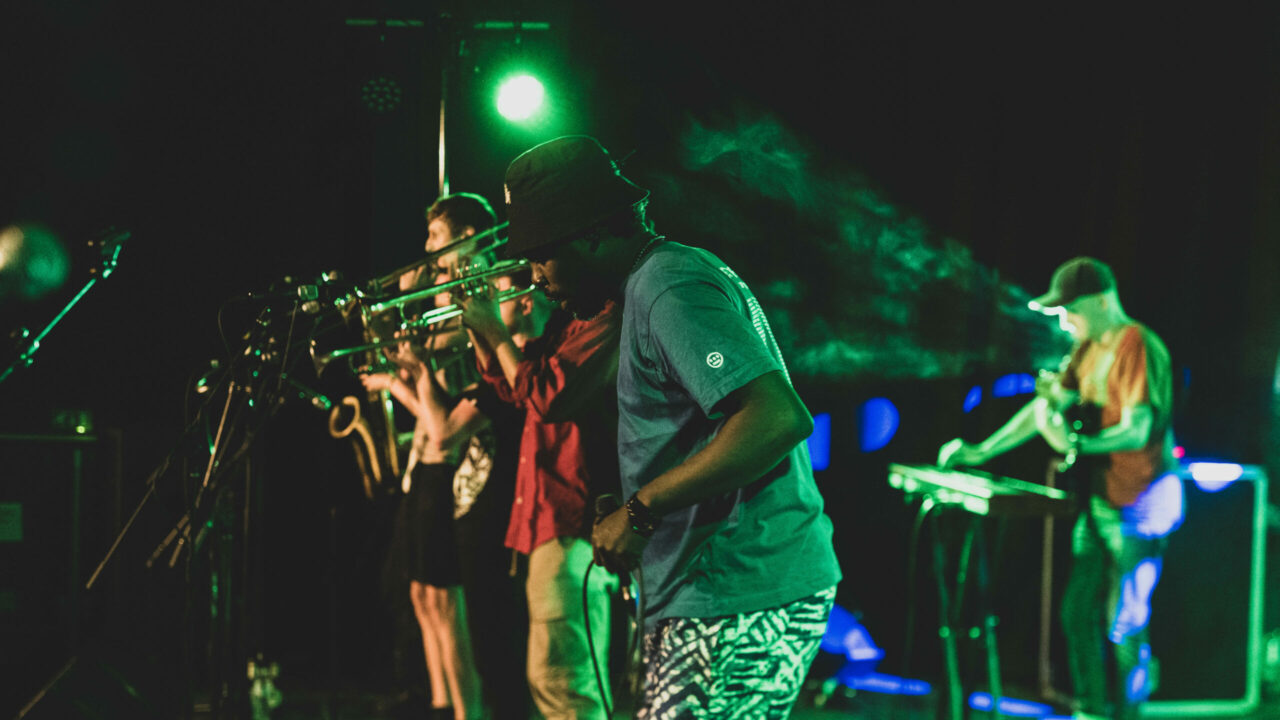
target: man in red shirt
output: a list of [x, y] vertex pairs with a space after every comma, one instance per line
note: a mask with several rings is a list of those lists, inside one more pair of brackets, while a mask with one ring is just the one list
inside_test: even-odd
[[[527, 598], [529, 607], [528, 680], [536, 705], [548, 719], [604, 717], [605, 704], [610, 702], [607, 664], [610, 618], [610, 595], [618, 579], [601, 569], [589, 575], [589, 618], [583, 612], [583, 582], [593, 555], [589, 541], [595, 497], [618, 492], [616, 380], [620, 320], [617, 308], [611, 303], [589, 318], [577, 318], [562, 310], [555, 312], [539, 338], [520, 344], [501, 319], [492, 298], [481, 295], [464, 300], [463, 321], [472, 332], [478, 365], [501, 399], [526, 409], [514, 501], [506, 539], [507, 547], [528, 556]], [[592, 643], [587, 642], [585, 622], [589, 619]], [[604, 683], [597, 682], [596, 666]]]

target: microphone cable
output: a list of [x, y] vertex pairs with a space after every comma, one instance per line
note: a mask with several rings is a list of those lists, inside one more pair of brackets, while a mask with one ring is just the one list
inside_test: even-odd
[[[589, 598], [589, 579], [592, 570], [598, 566], [593, 557], [584, 574], [582, 594], [582, 602], [585, 630], [588, 648], [602, 702], [605, 706], [607, 717], [612, 717], [612, 708], [607, 698], [604, 678], [600, 668], [591, 629]], [[642, 589], [643, 575], [641, 569], [638, 565], [633, 574], [629, 573], [619, 576], [620, 580], [624, 578], [635, 585], [635, 631], [628, 635], [625, 658], [629, 664], [639, 648], [642, 640], [645, 609], [643, 587]], [[594, 503], [595, 519], [596, 523], [622, 506], [616, 495], [604, 494], [597, 497]]]
[[[582, 601], [586, 639], [602, 703], [604, 704], [607, 717], [612, 717], [613, 709], [607, 699], [608, 695], [605, 690], [605, 683], [597, 657], [591, 629], [589, 601], [589, 580], [591, 571], [598, 566], [593, 559], [589, 563], [583, 580]], [[642, 586], [642, 571], [638, 566], [633, 575], [627, 574], [627, 579], [633, 581], [636, 589], [636, 615], [634, 632], [628, 635], [625, 656], [629, 663], [639, 648], [642, 641], [644, 614], [644, 596]]]

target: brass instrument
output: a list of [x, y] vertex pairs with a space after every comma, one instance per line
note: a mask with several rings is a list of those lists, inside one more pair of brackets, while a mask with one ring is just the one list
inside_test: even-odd
[[[396, 367], [381, 357], [384, 349], [416, 340], [438, 341], [443, 339], [440, 324], [463, 314], [462, 305], [458, 303], [432, 308], [416, 317], [406, 318], [406, 309], [443, 293], [459, 289], [468, 294], [488, 279], [519, 272], [529, 265], [525, 260], [503, 261], [452, 280], [391, 298], [381, 298], [381, 291], [388, 283], [465, 243], [472, 243], [506, 226], [500, 226], [492, 231], [469, 237], [429, 255], [426, 259], [371, 282], [367, 291], [356, 290], [352, 296], [336, 304], [344, 308], [358, 308], [364, 342], [357, 345], [321, 352], [313, 339], [310, 350], [318, 377], [334, 359], [364, 357], [364, 367], [350, 366], [353, 373], [378, 371]], [[394, 487], [402, 472], [394, 422], [394, 407], [389, 391], [370, 392], [365, 401], [347, 395], [330, 410], [329, 433], [335, 438], [349, 438], [362, 475], [365, 494], [372, 500], [377, 490]], [[452, 333], [460, 340], [434, 344], [430, 367], [435, 370], [463, 357], [470, 346], [464, 333]], [[537, 288], [531, 285], [498, 292], [493, 298], [499, 303], [525, 295]], [[361, 406], [367, 403], [373, 412], [361, 412]]]
[[400, 477], [400, 467], [392, 416], [389, 393], [383, 391], [379, 393], [370, 393], [371, 398], [376, 397], [379, 402], [374, 406], [386, 412], [378, 420], [382, 427], [375, 429], [361, 411], [361, 401], [354, 396], [346, 396], [330, 410], [328, 430], [334, 439], [349, 438], [355, 452], [357, 463], [362, 475], [364, 493], [369, 500], [375, 498], [375, 490], [388, 480]]
[[416, 261], [369, 282], [369, 295], [383, 296], [388, 288], [395, 286], [404, 275], [436, 264], [439, 259], [456, 251], [468, 255], [493, 251], [507, 242], [507, 238], [497, 238], [498, 233], [506, 229], [509, 224], [505, 222], [490, 229], [462, 238], [444, 246]]
[[[310, 352], [318, 374], [333, 360], [397, 345], [416, 336], [435, 331], [434, 325], [460, 316], [463, 311], [461, 304], [456, 303], [431, 309], [415, 319], [402, 320], [397, 324], [402, 336], [388, 339], [379, 339], [360, 345], [319, 353], [313, 341]], [[421, 302], [442, 293], [459, 288], [468, 288], [480, 281], [513, 273], [527, 268], [528, 262], [522, 259], [500, 262], [489, 268], [449, 281], [393, 298], [360, 305], [366, 328], [370, 325], [372, 316], [392, 310], [401, 310], [408, 305]], [[496, 302], [500, 303], [523, 296], [535, 290], [535, 285], [522, 288], [513, 288], [497, 293], [494, 298]]]
[[[457, 288], [468, 289], [480, 281], [518, 272], [528, 267], [527, 259], [500, 261], [490, 267], [472, 272], [455, 279], [397, 297], [373, 303], [368, 308], [370, 313], [377, 313], [411, 304]], [[422, 323], [429, 324], [461, 314], [461, 309], [456, 304], [442, 308], [438, 308], [432, 312], [442, 313], [451, 308], [457, 309], [456, 313]], [[531, 290], [532, 286], [520, 293], [523, 294]], [[423, 321], [432, 313], [424, 315]]]

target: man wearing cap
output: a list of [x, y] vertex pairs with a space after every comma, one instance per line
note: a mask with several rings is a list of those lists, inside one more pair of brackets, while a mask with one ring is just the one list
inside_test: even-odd
[[795, 392], [763, 312], [747, 285], [710, 252], [669, 241], [655, 233], [645, 213], [648, 194], [621, 175], [605, 149], [591, 137], [571, 135], [536, 146], [511, 162], [506, 177], [510, 248], [531, 260], [534, 278], [555, 301], [583, 316], [613, 301], [623, 305], [617, 391], [619, 407], [618, 450], [625, 505], [596, 523], [592, 538], [596, 560], [610, 569], [638, 571], [645, 628], [645, 687], [635, 715], [640, 718], [785, 717], [793, 704], [826, 625], [840, 575], [831, 541], [832, 527], [812, 475], [806, 444], [813, 422]]
[[[956, 438], [940, 448], [938, 466], [980, 465], [1038, 435], [1084, 470], [1078, 492], [1086, 495], [1073, 534], [1073, 564], [1063, 600], [1062, 621], [1068, 645], [1069, 667], [1080, 717], [1134, 718], [1148, 691], [1150, 650], [1146, 643], [1150, 595], [1159, 577], [1164, 543], [1181, 518], [1182, 483], [1168, 472], [1173, 466], [1171, 365], [1168, 352], [1156, 333], [1125, 315], [1110, 268], [1094, 258], [1080, 257], [1065, 262], [1053, 275], [1049, 292], [1030, 303], [1031, 308], [1058, 316], [1062, 328], [1072, 334], [1076, 344], [1059, 373], [1043, 375], [1035, 397], [991, 436], [975, 445]], [[1109, 678], [1107, 656], [1114, 652], [1115, 674]]]

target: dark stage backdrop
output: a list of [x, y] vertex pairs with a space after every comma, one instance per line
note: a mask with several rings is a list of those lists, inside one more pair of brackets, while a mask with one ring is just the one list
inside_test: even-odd
[[[1023, 308], [1064, 258], [1089, 253], [1113, 264], [1129, 311], [1165, 337], [1178, 372], [1178, 434], [1189, 453], [1259, 463], [1273, 450], [1280, 269], [1280, 16], [1264, 3], [1228, 9], [926, 11], [889, 4], [747, 3], [721, 15], [663, 2], [612, 10], [607, 3], [349, 3], [177, 5], [63, 1], [6, 8], [0, 221], [39, 225], [65, 245], [70, 275], [41, 297], [24, 297], [12, 275], [0, 285], [0, 329], [41, 329], [89, 278], [85, 242], [108, 225], [132, 231], [115, 274], [92, 289], [43, 342], [34, 364], [0, 385], [3, 430], [46, 433], [59, 410], [86, 408], [99, 428], [122, 431], [121, 492], [125, 514], [199, 402], [193, 383], [251, 327], [258, 308], [245, 294], [336, 270], [349, 280], [368, 279], [413, 258], [425, 236], [420, 212], [438, 194], [436, 157], [442, 70], [450, 70], [447, 141], [451, 188], [486, 194], [501, 212], [501, 171], [520, 150], [556, 135], [583, 131], [598, 136], [653, 193], [651, 215], [667, 236], [721, 253], [761, 295], [804, 395], [813, 407], [886, 395], [898, 401], [903, 420], [895, 440], [876, 454], [839, 456], [821, 476], [849, 576], [841, 602], [889, 614], [903, 581], [902, 557], [866, 556], [869, 543], [903, 536], [909, 519], [883, 484], [889, 461], [927, 462], [938, 444], [959, 433], [985, 431], [1000, 419], [968, 420], [959, 407], [968, 387], [1044, 366], [1064, 350], [1059, 336]], [[259, 441], [264, 481], [265, 647], [313, 675], [331, 673], [325, 628], [341, 620], [343, 642], [389, 645], [385, 604], [374, 587], [382, 509], [360, 498], [354, 459], [324, 431], [325, 417], [300, 401], [282, 410]], [[522, 63], [545, 69], [555, 112], [532, 130], [503, 125], [488, 108], [492, 83], [508, 66]], [[166, 503], [153, 503], [121, 563], [138, 565], [181, 512], [180, 476], [169, 473]], [[398, 83], [403, 102], [389, 113], [371, 112], [360, 88], [378, 76]], [[473, 21], [517, 18], [551, 29], [462, 33]], [[350, 377], [307, 378], [305, 362], [297, 375], [331, 394], [351, 389]], [[355, 17], [421, 21], [373, 29], [347, 23]], [[1037, 472], [1042, 458], [1029, 455], [1021, 467]]]

